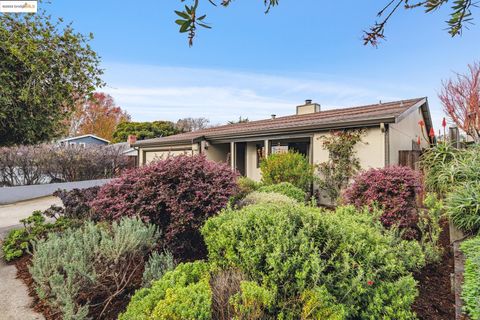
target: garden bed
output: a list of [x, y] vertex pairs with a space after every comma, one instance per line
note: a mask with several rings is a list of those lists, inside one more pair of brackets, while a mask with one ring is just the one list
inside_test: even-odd
[[415, 274], [415, 278], [418, 282], [419, 296], [416, 300], [412, 308], [417, 314], [419, 319], [430, 320], [448, 320], [455, 319], [455, 298], [451, 288], [451, 275], [454, 271], [454, 257], [450, 243], [448, 222], [443, 220], [442, 225], [443, 230], [440, 236], [440, 244], [444, 251], [441, 261], [437, 264], [429, 265], [422, 269], [419, 273]]
[[[31, 258], [28, 254], [18, 259], [14, 263], [17, 269], [17, 278], [22, 280], [28, 286], [28, 293], [33, 299], [33, 309], [37, 312], [43, 314], [46, 320], [55, 320], [59, 319], [59, 314], [51, 308], [37, 296], [34, 285], [34, 282], [29, 272], [28, 268], [31, 262]], [[118, 296], [109, 306], [107, 312], [100, 318], [101, 308], [92, 308], [92, 309], [89, 315], [92, 319], [100, 319], [110, 320], [117, 319], [118, 315], [125, 310], [130, 300], [130, 296], [135, 292], [131, 292]], [[143, 268], [138, 268], [139, 272], [134, 277], [134, 281], [138, 282], [139, 286], [142, 280], [142, 276]], [[96, 297], [84, 297], [84, 299], [89, 300], [91, 299], [94, 305]]]

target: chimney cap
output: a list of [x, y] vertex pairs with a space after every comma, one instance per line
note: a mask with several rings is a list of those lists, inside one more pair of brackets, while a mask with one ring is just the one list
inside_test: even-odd
[[306, 99], [305, 102], [306, 105], [308, 105], [312, 104], [312, 99]]
[[271, 114], [271, 118], [273, 121], [276, 117], [276, 114]]

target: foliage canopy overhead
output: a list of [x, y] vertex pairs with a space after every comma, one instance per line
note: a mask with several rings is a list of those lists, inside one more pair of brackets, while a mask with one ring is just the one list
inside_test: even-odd
[[86, 36], [75, 32], [71, 24], [64, 24], [62, 19], [54, 20], [43, 11], [33, 15], [0, 15], [0, 145], [31, 144], [47, 141], [66, 133], [68, 126], [68, 119], [78, 99], [85, 99], [95, 88], [104, 85], [100, 78], [102, 71], [99, 67], [99, 58], [89, 45], [89, 41], [93, 38], [92, 34]]
[[[402, 7], [408, 10], [422, 8], [427, 13], [431, 13], [449, 4], [451, 5], [449, 14], [450, 18], [446, 21], [448, 33], [453, 37], [461, 34], [466, 24], [471, 24], [473, 19], [471, 9], [476, 6], [476, 2], [472, 0], [386, 0], [384, 7], [376, 14], [380, 21], [376, 21], [368, 30], [364, 31], [363, 40], [365, 45], [369, 44], [377, 47], [379, 41], [385, 39], [384, 31], [389, 19]], [[179, 18], [174, 22], [179, 25], [179, 32], [188, 34], [189, 45], [192, 46], [198, 27], [211, 29], [211, 26], [207, 23], [205, 19], [208, 15], [198, 12], [200, 4], [207, 3], [207, 0], [180, 0], [183, 3], [188, 2], [182, 10], [174, 11]], [[265, 7], [265, 14], [269, 13], [272, 8], [279, 5], [279, 0], [263, 0]], [[208, 0], [210, 4], [216, 7], [219, 5], [227, 8], [234, 0]]]

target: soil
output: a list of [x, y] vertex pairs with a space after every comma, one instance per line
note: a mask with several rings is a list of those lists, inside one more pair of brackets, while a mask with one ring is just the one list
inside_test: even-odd
[[444, 251], [441, 261], [437, 264], [429, 265], [424, 268], [418, 273], [413, 276], [418, 281], [419, 295], [412, 307], [419, 319], [426, 320], [450, 320], [455, 319], [455, 298], [451, 286], [451, 280], [450, 275], [454, 273], [454, 260], [452, 247], [450, 244], [448, 222], [442, 221], [442, 227], [443, 229], [439, 239]]
[[[17, 278], [21, 279], [27, 286], [29, 295], [33, 298], [33, 307], [35, 311], [43, 314], [46, 320], [57, 320], [61, 318], [57, 310], [55, 310], [47, 305], [46, 303], [39, 299], [34, 287], [34, 282], [28, 270], [31, 263], [31, 258], [27, 255], [14, 262], [17, 269]], [[108, 309], [102, 317], [99, 316], [102, 310], [100, 307], [90, 309], [89, 317], [93, 319], [101, 319], [110, 320], [117, 319], [118, 315], [125, 310], [135, 290], [132, 289], [119, 296], [109, 305]], [[140, 287], [142, 279], [143, 267], [137, 269], [131, 281], [136, 284], [136, 287]], [[86, 300], [90, 300], [93, 304], [103, 297], [95, 296], [85, 297]]]

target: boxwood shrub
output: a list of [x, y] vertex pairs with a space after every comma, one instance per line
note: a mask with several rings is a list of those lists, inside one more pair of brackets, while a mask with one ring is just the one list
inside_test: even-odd
[[208, 264], [202, 261], [198, 261], [191, 263], [181, 263], [172, 271], [165, 273], [161, 279], [153, 282], [151, 287], [138, 290], [132, 298], [126, 311], [119, 316], [119, 320], [137, 320], [160, 319], [186, 319], [207, 320], [211, 320], [211, 291], [209, 285], [210, 276]]
[[227, 205], [230, 198], [237, 192], [236, 175], [228, 165], [209, 161], [203, 155], [193, 156], [181, 155], [152, 163], [128, 172], [119, 178], [101, 188], [95, 200], [91, 202], [92, 207], [102, 220], [115, 220], [125, 217], [139, 217], [144, 221], [153, 223], [159, 227], [166, 247], [177, 259], [187, 260], [193, 258], [201, 257], [206, 253], [199, 229], [206, 219], [216, 214]]
[[202, 230], [208, 249], [208, 256], [213, 268], [223, 269], [237, 268], [249, 279], [268, 291], [274, 297], [272, 304], [266, 306], [263, 311], [267, 318], [290, 319], [299, 318], [301, 313], [312, 308], [312, 304], [324, 305], [318, 312], [322, 314], [343, 314], [342, 318], [328, 317], [324, 319], [413, 319], [414, 315], [410, 307], [418, 293], [411, 272], [424, 266], [424, 257], [418, 242], [401, 240], [373, 219], [369, 212], [360, 212], [352, 206], [338, 208], [333, 214], [302, 205], [260, 204], [245, 207], [238, 211], [227, 209], [221, 214], [208, 220]]
[[305, 202], [306, 198], [306, 193], [301, 189], [288, 182], [282, 182], [280, 183], [261, 187], [257, 190], [260, 192], [265, 192], [269, 193], [272, 192], [282, 194], [296, 200], [297, 201], [301, 203]]

